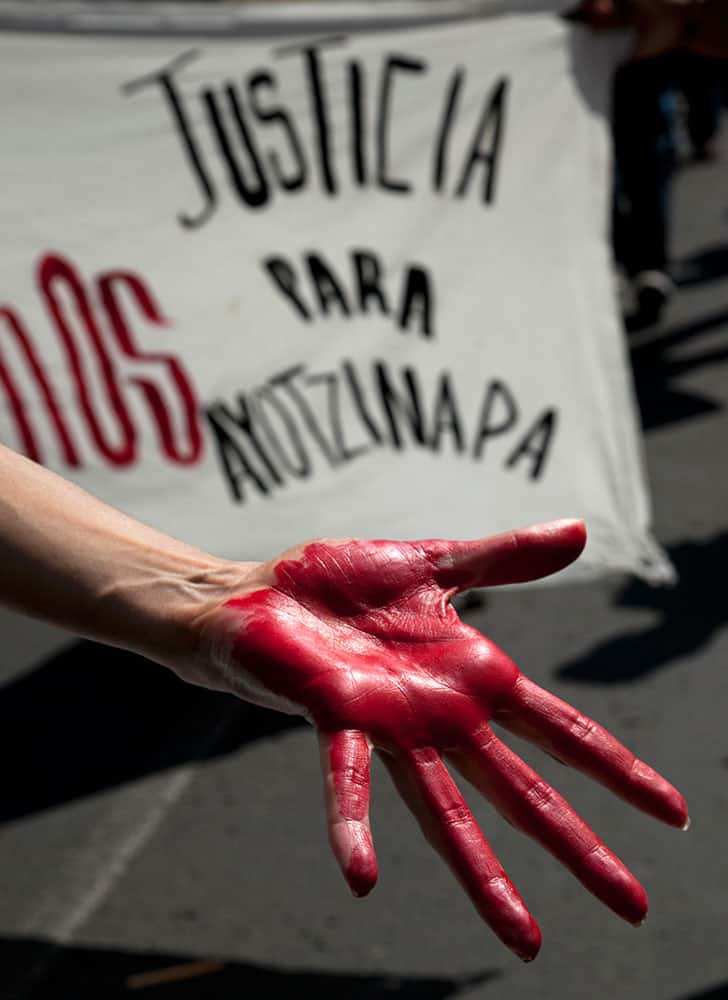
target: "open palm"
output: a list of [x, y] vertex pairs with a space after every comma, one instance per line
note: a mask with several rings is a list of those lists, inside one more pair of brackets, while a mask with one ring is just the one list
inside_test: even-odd
[[376, 883], [377, 866], [368, 819], [371, 747], [377, 750], [428, 839], [457, 875], [480, 914], [504, 942], [525, 960], [535, 957], [540, 945], [540, 930], [500, 865], [442, 760], [445, 756], [516, 827], [533, 837], [567, 866], [589, 890], [629, 922], [641, 923], [648, 908], [643, 887], [568, 804], [493, 733], [491, 720], [533, 741], [554, 756], [588, 774], [634, 805], [674, 826], [686, 825], [687, 808], [678, 791], [591, 720], [529, 681], [498, 647], [461, 621], [449, 601], [453, 594], [473, 586], [490, 586], [536, 579], [562, 568], [578, 556], [586, 540], [583, 524], [577, 521], [560, 521], [474, 542], [322, 540], [294, 549], [260, 568], [254, 583], [228, 601], [213, 624], [212, 648], [232, 690], [251, 701], [307, 716], [319, 730], [331, 845], [353, 893], [364, 896]]

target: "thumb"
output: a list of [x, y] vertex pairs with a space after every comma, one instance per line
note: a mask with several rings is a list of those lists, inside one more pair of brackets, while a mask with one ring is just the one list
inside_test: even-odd
[[422, 543], [433, 566], [435, 579], [442, 587], [462, 590], [472, 587], [494, 586], [535, 580], [556, 572], [572, 563], [581, 554], [586, 542], [586, 529], [582, 520], [563, 519], [537, 525], [474, 541], [431, 541]]

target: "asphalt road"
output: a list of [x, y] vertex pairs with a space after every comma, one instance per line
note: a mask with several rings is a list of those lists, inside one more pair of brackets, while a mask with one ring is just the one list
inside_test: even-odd
[[326, 848], [315, 741], [307, 727], [183, 685], [149, 663], [1, 614], [0, 737], [3, 767], [0, 826], [0, 998], [105, 998], [140, 992], [159, 998], [299, 997], [303, 990], [324, 998], [507, 998], [511, 1000], [715, 1000], [728, 995], [728, 861], [723, 849], [728, 809], [726, 569], [728, 562], [728, 475], [725, 468], [728, 390], [728, 143], [724, 129], [721, 160], [684, 169], [677, 178], [675, 252], [684, 284], [661, 326], [632, 338], [632, 354], [643, 419], [656, 534], [669, 550], [681, 577], [676, 590], [656, 591], [623, 579], [597, 585], [495, 594], [469, 619], [499, 643], [533, 678], [596, 717], [673, 780], [687, 796], [694, 824], [687, 835], [662, 827], [546, 758], [537, 764], [643, 880], [651, 896], [650, 918], [640, 930], [625, 925], [588, 895], [555, 861], [514, 832], [472, 795], [469, 800], [494, 846], [543, 928], [545, 942], [537, 962], [525, 966], [508, 954], [478, 919], [458, 887], [423, 842], [380, 768], [375, 770], [373, 821], [381, 868], [379, 887], [365, 902], [351, 899]]

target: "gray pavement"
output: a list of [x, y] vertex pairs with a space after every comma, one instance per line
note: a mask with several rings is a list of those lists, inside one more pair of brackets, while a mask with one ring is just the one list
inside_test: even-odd
[[[478, 919], [445, 869], [424, 844], [381, 769], [375, 768], [372, 817], [381, 868], [380, 884], [369, 900], [355, 901], [345, 888], [326, 846], [315, 741], [306, 726], [186, 687], [153, 665], [1, 613], [0, 730], [4, 777], [0, 808], [0, 998], [120, 997], [144, 989], [155, 997], [299, 997], [304, 990], [320, 998], [396, 997], [531, 1000], [713, 1000], [728, 995], [728, 862], [723, 848], [728, 810], [728, 638], [725, 585], [728, 556], [728, 475], [725, 464], [728, 343], [728, 142], [724, 128], [722, 160], [685, 168], [677, 178], [675, 253], [686, 282], [661, 327], [633, 337], [632, 351], [645, 424], [646, 455], [655, 508], [655, 529], [681, 573], [677, 589], [658, 592], [626, 580], [537, 591], [497, 592], [469, 619], [502, 645], [531, 677], [599, 719], [682, 788], [691, 806], [693, 828], [685, 835], [663, 827], [616, 801], [599, 787], [519, 745], [642, 879], [651, 896], [648, 924], [636, 930], [611, 915], [550, 857], [511, 830], [472, 794], [469, 799], [488, 836], [543, 928], [544, 944], [537, 962], [525, 966], [509, 955]], [[164, 983], [178, 965], [189, 978]]]

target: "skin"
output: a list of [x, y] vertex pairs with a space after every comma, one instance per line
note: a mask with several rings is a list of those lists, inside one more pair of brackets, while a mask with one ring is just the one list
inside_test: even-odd
[[451, 868], [482, 917], [505, 944], [526, 961], [536, 957], [542, 934], [476, 823], [444, 761], [481, 791], [513, 826], [532, 837], [570, 869], [590, 891], [623, 918], [637, 925], [647, 916], [647, 895], [638, 881], [556, 791], [501, 741], [490, 725], [494, 722], [527, 738], [563, 762], [585, 772], [640, 809], [673, 826], [685, 827], [688, 809], [680, 793], [597, 724], [528, 680], [498, 647], [459, 619], [449, 599], [460, 590], [531, 580], [557, 571], [577, 557], [585, 543], [585, 529], [580, 521], [560, 521], [474, 542], [315, 541], [261, 568], [262, 587], [230, 599], [209, 623], [205, 660], [217, 664], [218, 685], [265, 706], [303, 713], [319, 731], [330, 844], [351, 890], [359, 897], [371, 891], [377, 879], [377, 866], [368, 816], [371, 749], [378, 751], [400, 793], [419, 822], [425, 836]]
[[240, 563], [214, 557], [137, 522], [52, 473], [0, 445], [0, 601], [85, 636], [143, 654], [195, 684], [229, 692], [251, 702], [306, 717], [318, 732], [330, 844], [352, 892], [366, 896], [377, 880], [377, 866], [368, 816], [371, 750], [378, 752], [429, 842], [447, 862], [481, 916], [506, 945], [526, 961], [536, 957], [542, 934], [473, 818], [450, 771], [456, 771], [483, 793], [513, 826], [532, 837], [570, 869], [588, 889], [624, 919], [639, 925], [647, 913], [647, 895], [637, 880], [565, 801], [494, 734], [493, 723], [527, 738], [564, 763], [581, 770], [636, 807], [675, 827], [687, 827], [687, 807], [680, 793], [597, 724], [529, 681], [499, 647], [460, 620], [449, 600], [461, 590], [534, 580], [560, 570], [579, 556], [586, 538], [582, 521], [558, 521], [471, 542], [432, 540], [414, 542], [321, 539], [295, 548], [266, 563]]
[[725, 0], [631, 0], [621, 3], [616, 0], [584, 0], [577, 9], [593, 28], [600, 30], [632, 25], [636, 30], [636, 41], [630, 57], [632, 61], [652, 58], [678, 49], [682, 49], [713, 58], [728, 58], [728, 8]]

